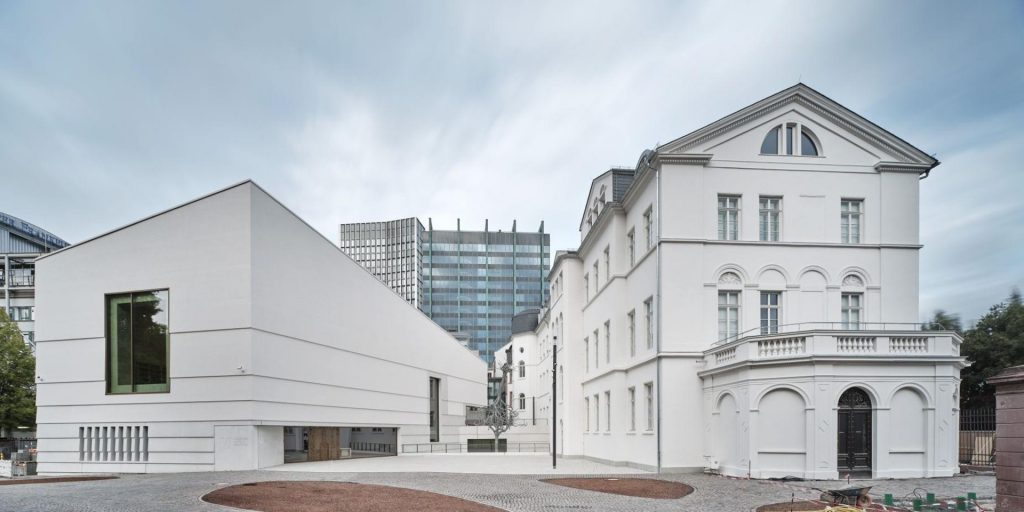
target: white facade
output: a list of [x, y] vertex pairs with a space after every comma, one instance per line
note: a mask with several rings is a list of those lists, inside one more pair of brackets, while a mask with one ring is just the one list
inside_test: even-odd
[[[153, 472], [252, 469], [283, 463], [284, 426], [379, 427], [398, 429], [398, 443], [430, 443], [430, 378], [439, 378], [440, 441], [457, 440], [467, 406], [486, 403], [485, 363], [252, 182], [245, 182], [55, 253], [38, 260], [37, 303], [39, 472]], [[169, 392], [110, 394], [106, 372], [105, 295], [143, 290], [167, 290]]]
[[[938, 161], [801, 83], [643, 155], [636, 169], [614, 169], [594, 179], [580, 227], [582, 241], [578, 251], [561, 254], [553, 263], [551, 301], [535, 333], [538, 368], [550, 367], [550, 339], [558, 335], [561, 385], [558, 400], [559, 453], [666, 471], [716, 470], [734, 476], [836, 478], [842, 473], [869, 473], [875, 477], [944, 476], [957, 472], [957, 396], [962, 361], [955, 333], [918, 331], [918, 186]], [[871, 400], [854, 411], [839, 408], [840, 398], [851, 388], [861, 389]], [[839, 438], [863, 442], [862, 449], [836, 450]], [[871, 423], [866, 431], [851, 420]], [[544, 382], [534, 387], [544, 397]]]

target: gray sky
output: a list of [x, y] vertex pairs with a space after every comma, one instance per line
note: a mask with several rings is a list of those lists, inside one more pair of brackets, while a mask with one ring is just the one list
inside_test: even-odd
[[944, 308], [973, 320], [1024, 282], [1024, 168], [1015, 152], [1024, 147], [1024, 2], [709, 2], [702, 4], [627, 2], [321, 2], [15, 2], [0, 0], [0, 208], [75, 242], [243, 179], [251, 177], [334, 241], [338, 223], [415, 216], [451, 228], [459, 216], [466, 227], [481, 228], [486, 217], [493, 226], [535, 228], [543, 218], [556, 248], [577, 246], [578, 223], [590, 180], [611, 165], [633, 165], [643, 149], [675, 138], [801, 80], [943, 161], [922, 186], [921, 312]]

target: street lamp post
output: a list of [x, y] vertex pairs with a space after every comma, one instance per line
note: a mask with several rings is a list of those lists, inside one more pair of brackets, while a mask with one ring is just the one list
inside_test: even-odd
[[552, 465], [553, 469], [557, 468], [557, 378], [557, 368], [558, 338], [556, 334], [553, 338], [552, 373], [552, 421], [551, 425], [552, 431]]

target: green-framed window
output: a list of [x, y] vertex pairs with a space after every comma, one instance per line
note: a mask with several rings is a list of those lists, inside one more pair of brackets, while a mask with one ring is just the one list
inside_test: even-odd
[[116, 294], [106, 295], [106, 320], [107, 392], [112, 394], [121, 393], [138, 393], [169, 392], [169, 354], [168, 289]]

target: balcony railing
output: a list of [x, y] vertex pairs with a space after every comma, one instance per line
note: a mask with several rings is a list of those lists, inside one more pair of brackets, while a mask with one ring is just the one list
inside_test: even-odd
[[867, 324], [860, 324], [865, 329], [814, 328], [781, 333], [763, 334], [751, 335], [729, 342], [717, 344], [705, 352], [706, 370], [750, 362], [765, 362], [816, 357], [865, 357], [903, 358], [926, 357], [959, 357], [961, 339], [957, 334], [947, 331], [921, 331], [919, 324], [871, 324], [872, 329], [867, 331]]
[[782, 334], [815, 330], [869, 331], [926, 331], [929, 324], [915, 323], [880, 323], [858, 322], [805, 322], [801, 323], [784, 324], [768, 328], [756, 327], [715, 342], [712, 346], [721, 346], [735, 341], [753, 336]]

